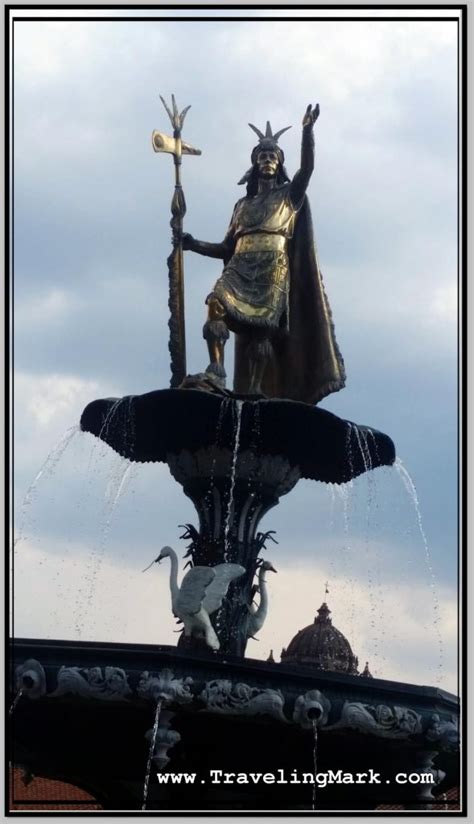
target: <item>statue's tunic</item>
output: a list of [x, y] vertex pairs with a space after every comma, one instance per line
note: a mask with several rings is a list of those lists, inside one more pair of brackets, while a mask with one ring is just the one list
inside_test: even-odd
[[238, 323], [249, 324], [265, 327], [289, 329], [289, 263], [287, 250], [288, 240], [292, 238], [297, 212], [290, 198], [290, 184], [286, 183], [258, 195], [241, 199], [236, 204], [226, 240], [235, 244], [233, 254], [215, 285], [213, 292], [225, 308], [228, 317]]

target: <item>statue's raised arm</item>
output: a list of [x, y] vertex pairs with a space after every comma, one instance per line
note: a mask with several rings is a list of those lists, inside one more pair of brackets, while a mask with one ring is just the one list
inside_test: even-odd
[[290, 186], [290, 196], [293, 203], [296, 209], [301, 205], [311, 176], [314, 169], [314, 143], [313, 126], [319, 116], [320, 110], [319, 103], [313, 107], [309, 104], [304, 115], [302, 125], [303, 126], [302, 133], [301, 160], [300, 167], [294, 176]]

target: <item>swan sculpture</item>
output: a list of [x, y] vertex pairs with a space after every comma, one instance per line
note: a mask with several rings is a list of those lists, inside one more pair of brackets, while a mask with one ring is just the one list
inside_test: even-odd
[[169, 557], [171, 562], [170, 577], [171, 603], [174, 616], [180, 619], [184, 625], [184, 636], [204, 637], [206, 644], [215, 651], [219, 650], [220, 646], [219, 640], [210, 620], [210, 616], [220, 608], [229, 586], [234, 579], [239, 577], [246, 571], [243, 566], [232, 563], [219, 564], [213, 567], [203, 566], [194, 566], [184, 575], [180, 587], [177, 580], [178, 568], [178, 560], [176, 552], [170, 546], [164, 546], [159, 555], [146, 569], [150, 568], [153, 563], [160, 563], [164, 558]]
[[266, 619], [268, 608], [268, 596], [266, 580], [265, 576], [267, 571], [277, 572], [269, 560], [265, 560], [259, 565], [258, 578], [258, 584], [255, 588], [255, 592], [259, 592], [260, 598], [258, 609], [253, 604], [248, 606], [249, 616], [247, 627], [247, 638], [253, 638], [260, 631]]

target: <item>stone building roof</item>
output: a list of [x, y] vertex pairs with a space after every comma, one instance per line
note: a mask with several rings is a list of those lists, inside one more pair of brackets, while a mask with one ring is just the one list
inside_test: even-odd
[[103, 808], [91, 794], [73, 784], [54, 779], [50, 779], [25, 775], [22, 769], [14, 767], [10, 771], [10, 803], [9, 807], [10, 811], [23, 810], [30, 812], [41, 810], [59, 810], [63, 811], [74, 810], [102, 810]]
[[[331, 612], [326, 602], [323, 602], [313, 623], [299, 631], [290, 642], [287, 648], [282, 650], [281, 657], [281, 663], [292, 665], [302, 665], [328, 671], [342, 672], [347, 674], [358, 675], [358, 659], [353, 653], [349, 642], [343, 634], [333, 625], [330, 616]], [[369, 673], [367, 666], [366, 678]]]
[[[460, 803], [460, 788], [458, 786], [450, 788], [447, 792], [435, 794], [433, 803], [425, 805], [426, 812], [437, 811], [448, 811], [455, 812], [461, 810]], [[391, 805], [387, 804], [380, 804], [375, 809], [380, 811], [387, 810], [401, 810], [410, 809], [401, 804], [395, 804]]]

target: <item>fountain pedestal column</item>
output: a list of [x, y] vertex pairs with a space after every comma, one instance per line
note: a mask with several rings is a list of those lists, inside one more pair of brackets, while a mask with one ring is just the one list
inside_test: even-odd
[[[193, 501], [199, 517], [199, 531], [191, 526], [187, 535], [191, 540], [188, 555], [194, 565], [212, 566], [222, 563], [237, 563], [245, 567], [246, 572], [232, 583], [222, 607], [212, 620], [221, 645], [220, 652], [243, 656], [248, 636], [249, 607], [252, 601], [252, 587], [258, 566], [258, 557], [268, 535], [257, 531], [262, 517], [273, 507], [277, 505], [281, 496], [291, 491], [300, 477], [300, 472], [282, 457], [257, 455], [251, 450], [235, 453], [227, 449], [210, 447], [193, 452], [184, 450], [177, 454], [167, 454], [167, 462], [174, 478], [181, 484], [186, 495]], [[186, 646], [200, 645], [193, 639], [186, 639]]]
[[323, 409], [284, 399], [233, 398], [195, 389], [156, 390], [139, 396], [92, 401], [81, 415], [81, 429], [98, 437], [126, 459], [137, 463], [166, 462], [175, 477], [195, 504], [199, 517], [199, 529], [192, 528], [190, 554], [193, 564], [213, 566], [226, 562], [236, 562], [245, 567], [245, 573], [231, 585], [219, 614], [212, 618], [221, 646], [221, 653], [244, 655], [248, 635], [249, 609], [259, 552], [264, 545], [264, 537], [256, 531], [264, 514], [278, 503], [279, 497], [292, 489], [300, 477], [326, 483], [343, 484], [377, 466], [390, 465], [395, 461], [395, 449], [390, 437], [375, 430], [346, 421]]

